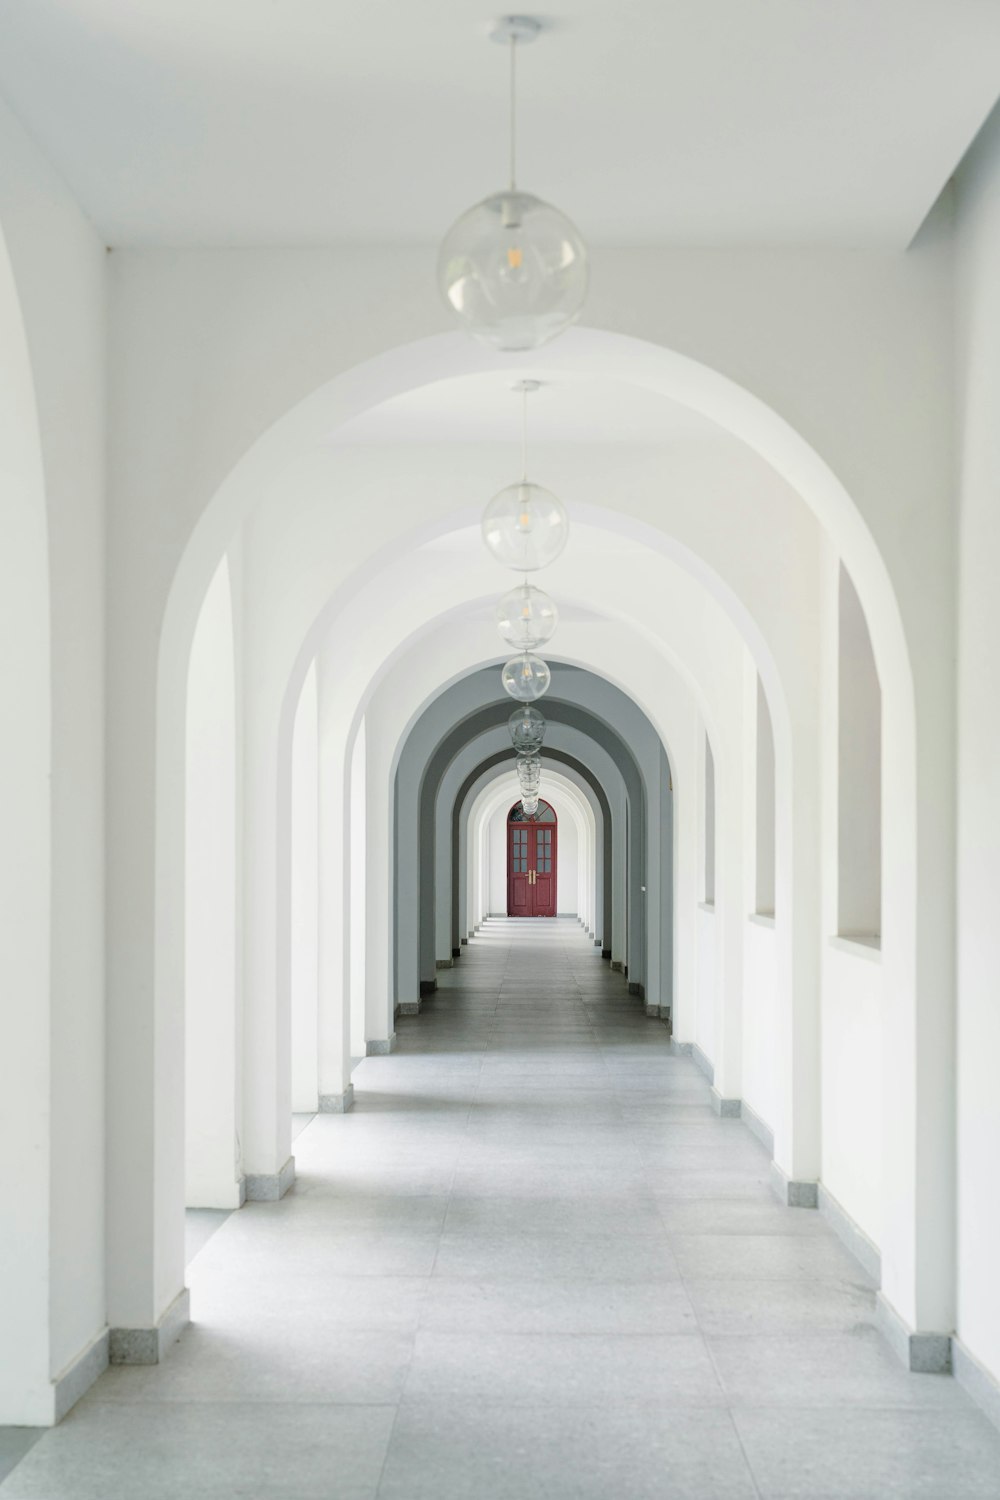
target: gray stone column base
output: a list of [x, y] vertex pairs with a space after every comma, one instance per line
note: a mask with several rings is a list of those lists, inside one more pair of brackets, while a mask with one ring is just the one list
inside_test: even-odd
[[740, 1118], [742, 1101], [738, 1098], [725, 1098], [712, 1086], [711, 1091], [711, 1101], [714, 1112], [722, 1118]]
[[645, 1013], [648, 1018], [652, 1018], [659, 1019], [661, 1015], [661, 1007], [655, 1003], [647, 1001], [645, 1004]]
[[880, 1291], [876, 1295], [876, 1324], [903, 1365], [913, 1373], [950, 1374], [952, 1370], [952, 1335], [913, 1331]]
[[112, 1365], [154, 1365], [161, 1362], [167, 1349], [178, 1339], [190, 1321], [190, 1295], [188, 1289], [184, 1287], [154, 1328], [110, 1328], [109, 1333], [109, 1358]]
[[466, 946], [469, 942], [469, 938], [467, 936], [461, 938], [460, 941], [462, 946]]
[[451, 957], [443, 959], [436, 959], [436, 968], [440, 970], [443, 969], [451, 969], [454, 965], [454, 959]]
[[421, 1012], [421, 1001], [419, 998], [415, 1000], [401, 1002], [398, 1007], [398, 1014], [402, 1016], [418, 1016]]
[[420, 980], [419, 985], [419, 989], [420, 997], [434, 993], [437, 989], [437, 980]]
[[294, 1183], [295, 1177], [295, 1164], [293, 1156], [289, 1158], [277, 1174], [258, 1174], [248, 1173], [246, 1177], [246, 1195], [248, 1201], [272, 1202], [280, 1200]]
[[623, 965], [622, 961], [611, 960], [611, 970], [614, 972], [623, 972]]
[[53, 1379], [53, 1419], [56, 1424], [62, 1419], [108, 1367], [110, 1360], [110, 1332], [106, 1328]]
[[612, 950], [609, 948], [602, 947], [601, 948], [601, 956], [602, 960], [611, 961]]
[[366, 1055], [370, 1057], [388, 1055], [396, 1050], [397, 1042], [397, 1037], [394, 1031], [389, 1038], [371, 1038], [366, 1041]]
[[818, 1208], [818, 1186], [816, 1182], [791, 1180], [773, 1160], [770, 1167], [771, 1185], [780, 1201], [788, 1207], [814, 1209]]
[[349, 1083], [343, 1092], [335, 1094], [320, 1094], [319, 1099], [319, 1113], [346, 1114], [354, 1105], [354, 1089], [353, 1084]]

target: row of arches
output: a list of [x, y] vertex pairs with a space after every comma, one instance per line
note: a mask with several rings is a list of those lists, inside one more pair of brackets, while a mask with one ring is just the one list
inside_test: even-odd
[[[743, 1097], [753, 935], [747, 936], [745, 681], [759, 678], [772, 731], [774, 771], [773, 993], [766, 1031], [775, 1162], [790, 1184], [823, 1178], [821, 993], [827, 980], [827, 850], [821, 741], [824, 628], [816, 603], [843, 565], [862, 605], [881, 693], [880, 755], [893, 769], [881, 806], [880, 1014], [868, 1024], [893, 1047], [881, 1078], [880, 1246], [887, 1298], [910, 1328], [953, 1325], [948, 1042], [941, 1003], [947, 942], [930, 904], [941, 831], [930, 790], [939, 744], [911, 666], [926, 620], [880, 521], [870, 472], [847, 495], [808, 412], [794, 430], [778, 412], [796, 410], [776, 368], [760, 371], [757, 396], [695, 358], [621, 333], [577, 329], [541, 358], [497, 361], [444, 334], [391, 349], [380, 331], [359, 328], [318, 382], [308, 361], [272, 382], [256, 407], [189, 450], [183, 484], [172, 471], [159, 494], [123, 450], [113, 504], [109, 610], [106, 1069], [101, 1082], [107, 1148], [100, 1292], [111, 1329], [154, 1333], [183, 1311], [184, 1143], [226, 1141], [231, 1194], [279, 1194], [291, 1180], [291, 1120], [294, 1026], [315, 992], [317, 1099], [349, 1107], [351, 1057], [391, 1044], [395, 1006], [415, 1006], [484, 903], [483, 839], [503, 737], [496, 715], [496, 650], [486, 609], [497, 580], [475, 545], [476, 507], [508, 460], [504, 445], [469, 428], [467, 443], [409, 442], [415, 411], [445, 412], [462, 392], [475, 404], [525, 365], [559, 389], [627, 388], [646, 414], [639, 440], [617, 430], [583, 442], [541, 436], [539, 450], [553, 484], [572, 497], [575, 546], [551, 587], [564, 604], [546, 750], [575, 805], [588, 874], [577, 890], [577, 913], [680, 1042], [707, 1043], [721, 1098]], [[41, 1022], [6, 1053], [26, 1117], [44, 1118], [32, 1048], [53, 1064], [49, 978], [52, 876], [46, 770], [65, 697], [51, 697], [43, 473], [29, 407], [39, 375], [15, 337], [5, 456], [23, 503], [6, 552], [15, 603], [27, 589], [37, 628], [5, 648], [24, 730], [11, 745], [10, 811], [25, 857], [7, 881], [21, 914], [4, 963], [40, 995]], [[706, 735], [714, 770], [714, 899], [699, 875]], [[44, 1393], [80, 1344], [72, 1331], [37, 1342], [36, 1388]], [[115, 414], [124, 432], [136, 419], [136, 394], [125, 380]], [[693, 426], [683, 441], [653, 441], [683, 411]], [[9, 269], [4, 293], [15, 334], [20, 296]], [[169, 536], [148, 522], [169, 492]], [[22, 1315], [50, 1327], [49, 1312], [28, 1298]], [[315, 863], [315, 903], [295, 874]]]

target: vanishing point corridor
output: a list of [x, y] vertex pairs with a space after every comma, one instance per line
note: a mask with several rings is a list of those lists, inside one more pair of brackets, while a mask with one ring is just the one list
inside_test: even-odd
[[906, 1374], [873, 1329], [874, 1289], [817, 1213], [780, 1207], [768, 1188], [768, 1156], [741, 1121], [715, 1117], [704, 1077], [596, 954], [575, 921], [488, 921], [415, 1019], [399, 1020], [399, 1049], [356, 1068], [357, 1107], [347, 1116], [316, 1115], [296, 1139], [297, 1181], [285, 1200], [232, 1213], [190, 1263], [194, 1322], [160, 1367], [110, 1369], [61, 1425], [45, 1434], [0, 1488], [4, 1500], [152, 1500], [244, 1496], [260, 1500], [523, 1500], [532, 1496], [700, 1500], [994, 1497], [1000, 1468], [1000, 1438], [950, 1378]]

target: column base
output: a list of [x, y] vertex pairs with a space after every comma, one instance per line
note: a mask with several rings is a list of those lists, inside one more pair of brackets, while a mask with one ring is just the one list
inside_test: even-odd
[[371, 1038], [366, 1041], [366, 1056], [387, 1056], [396, 1050], [397, 1042], [397, 1037], [394, 1031], [389, 1038]]
[[348, 1084], [343, 1092], [335, 1094], [320, 1094], [319, 1099], [319, 1113], [346, 1114], [354, 1105], [354, 1089], [353, 1084]]
[[722, 1118], [740, 1118], [742, 1111], [742, 1101], [738, 1098], [725, 1098], [712, 1086], [711, 1091], [711, 1101], [714, 1112]]
[[612, 960], [610, 966], [612, 971], [620, 973], [623, 972], [623, 965], [622, 961]]
[[462, 937], [460, 941], [462, 946], [466, 946], [469, 942], [469, 938], [467, 937]]
[[280, 1200], [294, 1183], [295, 1177], [295, 1167], [294, 1156], [289, 1158], [279, 1172], [274, 1174], [256, 1174], [248, 1173], [246, 1177], [246, 1196], [248, 1201], [271, 1202]]
[[454, 965], [454, 959], [451, 957], [443, 959], [436, 959], [435, 964], [437, 969], [451, 969]]
[[432, 994], [437, 990], [437, 980], [428, 981], [423, 979], [419, 983], [419, 992], [421, 996]]
[[811, 1209], [818, 1209], [818, 1186], [816, 1182], [794, 1180], [789, 1178], [776, 1162], [772, 1161], [770, 1169], [771, 1186], [782, 1203], [789, 1207]]
[[190, 1321], [190, 1292], [184, 1287], [154, 1328], [110, 1328], [109, 1333], [109, 1362], [114, 1365], [154, 1365], [161, 1362], [167, 1349], [178, 1339]]
[[880, 1291], [876, 1295], [876, 1323], [886, 1340], [905, 1368], [915, 1373], [950, 1374], [952, 1370], [952, 1335], [913, 1331]]
[[420, 1015], [422, 1006], [420, 998], [414, 1001], [407, 1001], [401, 1002], [398, 1008], [398, 1013], [402, 1016], [416, 1016]]

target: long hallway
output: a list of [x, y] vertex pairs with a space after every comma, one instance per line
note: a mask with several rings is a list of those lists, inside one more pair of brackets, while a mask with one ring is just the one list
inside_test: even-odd
[[705, 1079], [600, 959], [573, 919], [488, 922], [414, 1019], [400, 1019], [398, 1051], [359, 1065], [353, 1113], [316, 1116], [296, 1141], [297, 1183], [282, 1202], [252, 1204], [227, 1218], [189, 1267], [194, 1323], [161, 1367], [111, 1369], [60, 1426], [46, 1433], [0, 1487], [3, 1500], [172, 1500], [251, 1496], [261, 1500], [523, 1500], [533, 1496], [699, 1500], [883, 1500], [889, 1495], [944, 1500], [995, 1496], [1000, 1482], [1000, 1438], [949, 1377], [905, 1373], [874, 1331], [874, 1289], [817, 1213], [780, 1207], [768, 1188], [768, 1156], [740, 1121], [715, 1117]]

